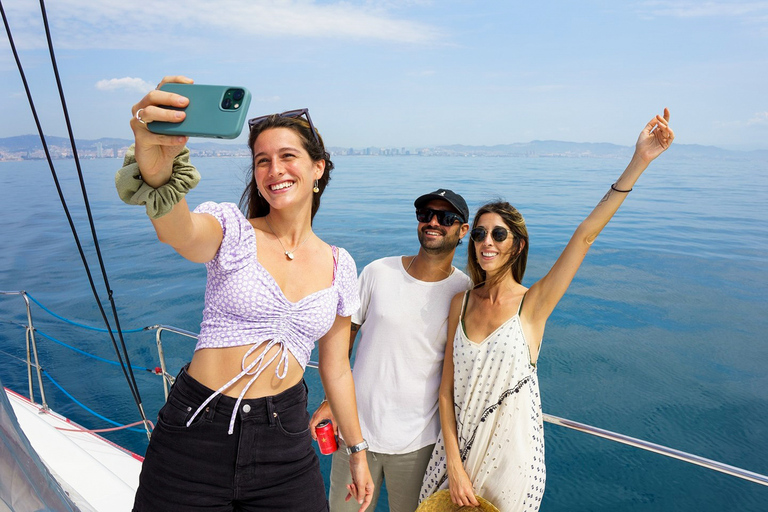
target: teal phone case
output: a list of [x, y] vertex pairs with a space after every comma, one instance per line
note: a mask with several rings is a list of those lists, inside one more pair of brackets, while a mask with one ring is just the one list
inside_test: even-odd
[[[159, 121], [147, 123], [147, 127], [151, 132], [161, 134], [230, 139], [238, 137], [244, 125], [251, 98], [250, 92], [245, 87], [193, 84], [168, 83], [161, 86], [161, 90], [176, 93], [189, 98], [189, 105], [183, 109], [186, 113], [186, 118], [180, 123], [159, 122]], [[242, 91], [241, 99], [238, 91]]]

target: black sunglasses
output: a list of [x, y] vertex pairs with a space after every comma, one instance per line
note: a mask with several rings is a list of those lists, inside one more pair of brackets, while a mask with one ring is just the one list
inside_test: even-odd
[[[497, 242], [502, 242], [506, 240], [509, 234], [515, 235], [512, 231], [499, 226], [492, 228], [491, 233], [492, 239]], [[484, 242], [488, 234], [486, 227], [474, 227], [470, 233], [470, 237], [474, 242], [479, 243]]]
[[447, 227], [452, 226], [456, 221], [463, 222], [463, 218], [458, 214], [450, 211], [440, 210], [435, 210], [427, 208], [421, 208], [416, 210], [416, 217], [419, 222], [424, 223], [429, 223], [434, 216], [437, 216], [437, 220], [440, 225]]
[[[271, 114], [281, 117], [291, 118], [295, 119], [304, 116], [309, 126], [309, 128], [316, 142], [320, 143], [319, 137], [310, 116], [307, 108], [302, 109], [297, 109], [284, 112], [277, 114]], [[255, 126], [263, 122], [272, 115], [264, 115], [249, 120], [248, 124], [250, 130]]]

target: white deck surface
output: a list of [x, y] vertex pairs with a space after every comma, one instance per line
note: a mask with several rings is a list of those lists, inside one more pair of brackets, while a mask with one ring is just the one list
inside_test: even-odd
[[[36, 452], [77, 505], [84, 511], [112, 512], [131, 511], [141, 468], [141, 458], [95, 434], [85, 431], [82, 427], [51, 411], [43, 411], [40, 406], [30, 403], [28, 399], [6, 389], [6, 393], [22, 428]], [[76, 432], [60, 430], [77, 428]]]

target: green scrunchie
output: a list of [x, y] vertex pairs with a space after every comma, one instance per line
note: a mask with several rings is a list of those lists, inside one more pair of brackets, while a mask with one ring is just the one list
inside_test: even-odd
[[157, 219], [170, 212], [174, 205], [178, 203], [186, 194], [200, 182], [200, 174], [194, 166], [189, 162], [189, 149], [185, 146], [180, 154], [176, 156], [173, 162], [173, 170], [170, 180], [165, 184], [155, 189], [143, 181], [135, 156], [135, 148], [132, 144], [126, 152], [123, 166], [117, 173], [115, 177], [115, 184], [120, 197], [126, 204], [141, 205], [146, 205], [146, 211], [148, 216], [153, 219]]

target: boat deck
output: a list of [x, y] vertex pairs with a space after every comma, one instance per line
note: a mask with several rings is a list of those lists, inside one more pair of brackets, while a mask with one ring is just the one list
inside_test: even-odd
[[138, 482], [143, 458], [113, 443], [56, 413], [30, 401], [26, 398], [10, 390], [4, 389], [13, 408], [19, 423], [33, 447], [53, 475], [82, 511], [105, 511], [113, 512], [130, 511]]

